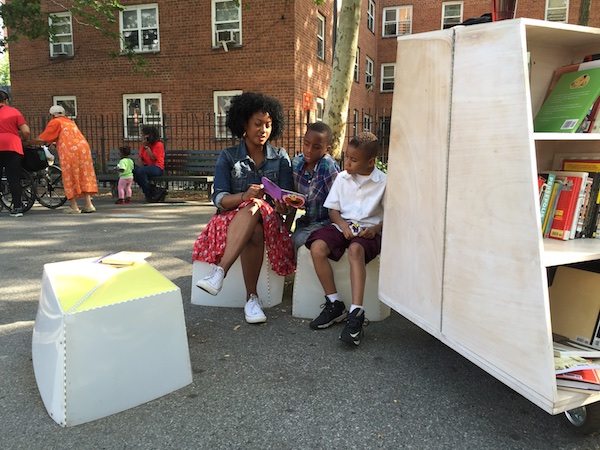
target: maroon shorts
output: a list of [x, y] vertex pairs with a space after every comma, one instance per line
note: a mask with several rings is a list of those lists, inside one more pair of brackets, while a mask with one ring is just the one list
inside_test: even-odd
[[333, 224], [330, 224], [312, 233], [305, 244], [309, 249], [313, 242], [317, 240], [322, 240], [326, 243], [330, 250], [329, 259], [334, 261], [338, 261], [344, 253], [347, 248], [353, 243], [357, 243], [363, 247], [365, 252], [365, 265], [381, 253], [381, 235], [377, 234], [374, 239], [367, 239], [360, 237], [355, 237], [348, 241], [344, 236]]

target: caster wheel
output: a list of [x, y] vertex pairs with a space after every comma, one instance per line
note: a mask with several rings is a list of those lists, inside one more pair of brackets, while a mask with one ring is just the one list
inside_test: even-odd
[[600, 430], [600, 406], [592, 403], [591, 405], [583, 406], [564, 412], [564, 417], [567, 424], [577, 433], [586, 435], [591, 434]]

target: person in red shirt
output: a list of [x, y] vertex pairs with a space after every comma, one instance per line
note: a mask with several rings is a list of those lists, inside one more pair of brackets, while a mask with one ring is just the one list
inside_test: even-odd
[[22, 140], [27, 140], [30, 136], [30, 130], [28, 125], [21, 113], [15, 108], [9, 106], [9, 95], [5, 92], [0, 90], [0, 173], [5, 170], [7, 179], [13, 202], [13, 209], [9, 212], [12, 217], [23, 217], [22, 200], [22, 188], [20, 180], [21, 166], [21, 161], [23, 157], [23, 149]]
[[147, 201], [152, 202], [162, 201], [166, 193], [166, 189], [160, 189], [156, 191], [152, 190], [149, 184], [149, 177], [162, 175], [164, 172], [164, 162], [165, 152], [163, 143], [159, 139], [159, 130], [154, 126], [147, 125], [142, 127], [142, 134], [143, 138], [136, 164], [133, 170], [134, 179], [143, 191]]

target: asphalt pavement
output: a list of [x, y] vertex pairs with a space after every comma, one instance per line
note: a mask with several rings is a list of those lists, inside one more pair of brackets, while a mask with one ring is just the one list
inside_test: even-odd
[[[284, 303], [266, 310], [268, 323], [260, 325], [246, 325], [242, 309], [197, 306], [191, 304], [191, 250], [196, 237], [215, 210], [208, 202], [170, 199], [166, 203], [117, 205], [107, 195], [95, 199], [96, 214], [68, 215], [36, 205], [23, 218], [11, 218], [5, 210], [0, 212], [0, 449], [402, 449], [600, 449], [600, 435], [580, 436], [563, 423], [563, 416], [551, 416], [395, 312], [382, 322], [372, 322], [365, 330], [365, 337], [359, 348], [350, 348], [338, 340], [342, 324], [323, 331], [311, 331], [307, 321], [291, 317], [292, 280], [286, 284]], [[31, 356], [31, 337], [37, 309], [44, 263], [100, 256], [118, 250], [149, 251], [153, 254], [147, 261], [178, 286], [182, 293], [194, 383], [146, 404], [81, 425], [62, 428], [46, 413], [34, 378]]]

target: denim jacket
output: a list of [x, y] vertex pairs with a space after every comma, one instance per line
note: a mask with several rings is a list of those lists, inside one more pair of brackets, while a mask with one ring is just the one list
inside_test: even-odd
[[287, 152], [282, 148], [275, 147], [267, 143], [265, 147], [265, 157], [258, 168], [247, 152], [245, 143], [243, 139], [238, 145], [226, 148], [221, 151], [216, 164], [212, 198], [213, 202], [218, 209], [223, 211], [221, 204], [222, 198], [228, 194], [236, 194], [246, 191], [250, 184], [261, 184], [261, 178], [264, 176], [271, 180], [284, 189], [293, 189], [293, 183], [291, 163]]

